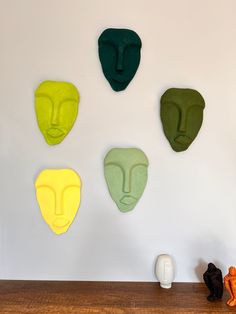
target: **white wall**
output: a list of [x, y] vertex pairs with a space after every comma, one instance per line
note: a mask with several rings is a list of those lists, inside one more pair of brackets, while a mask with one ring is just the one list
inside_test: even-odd
[[[1, 184], [0, 227], [0, 277], [11, 279], [110, 280], [156, 281], [153, 271], [154, 262], [157, 255], [164, 252], [172, 254], [177, 265], [177, 281], [197, 281], [207, 262], [212, 261], [222, 268], [224, 275], [228, 266], [236, 264], [236, 74], [236, 0], [51, 0], [0, 0], [0, 155], [1, 159], [0, 180]], [[71, 167], [80, 174], [83, 184], [81, 206], [75, 219], [67, 233], [60, 236], [53, 234], [42, 218], [35, 196], [34, 180], [43, 168]], [[47, 79], [70, 81], [77, 86], [81, 94], [81, 99], [78, 118], [71, 132], [59, 146], [51, 147], [46, 144], [37, 126], [34, 108], [34, 91], [40, 82]], [[103, 159], [107, 151], [114, 146], [137, 146], [147, 154], [150, 163], [148, 184], [140, 201], [132, 212], [124, 214], [119, 211], [109, 195], [103, 173]], [[195, 141], [185, 153], [174, 153], [163, 133], [159, 115], [159, 99], [163, 92], [169, 87], [188, 87], [197, 89], [204, 97], [206, 102], [203, 125]], [[97, 40], [101, 32], [110, 26], [134, 29], [140, 36], [143, 43], [141, 63], [135, 77], [125, 92], [114, 93], [102, 73], [97, 51]]]

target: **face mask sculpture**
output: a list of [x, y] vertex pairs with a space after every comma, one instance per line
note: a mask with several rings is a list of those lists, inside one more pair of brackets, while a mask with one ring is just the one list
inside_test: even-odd
[[39, 204], [42, 215], [44, 219], [54, 233], [61, 234], [66, 232], [73, 221], [79, 207], [80, 203], [80, 199], [81, 181], [79, 176], [76, 172], [71, 169], [46, 169], [41, 172], [37, 178], [35, 184], [37, 200]]
[[35, 91], [35, 108], [37, 117], [38, 125], [46, 141], [50, 145], [60, 144], [71, 129], [76, 119], [78, 111], [79, 95], [78, 91], [74, 85], [67, 82], [43, 81]]
[[146, 185], [147, 181], [148, 160], [145, 154], [140, 149], [136, 148], [112, 148], [107, 154], [104, 160], [104, 165], [105, 177], [111, 197], [122, 212], [127, 212], [133, 209], [142, 195]]
[[100, 36], [98, 41], [99, 47], [99, 56], [103, 71], [106, 78], [109, 82], [111, 86], [114, 91], [121, 91], [125, 89], [133, 78], [138, 68], [140, 61], [140, 51], [142, 44], [140, 39], [138, 35], [134, 31], [127, 29], [117, 29], [109, 28], [104, 31]]
[[177, 152], [183, 151], [187, 150], [190, 145], [196, 137], [201, 127], [203, 119], [203, 112], [205, 105], [204, 99], [198, 91], [191, 89], [170, 88], [164, 93], [161, 98], [161, 119], [163, 126], [164, 132], [173, 150]]
[[175, 276], [174, 271], [174, 263], [170, 255], [166, 254], [162, 254], [160, 255], [159, 255], [156, 262], [156, 266], [155, 270], [156, 274], [157, 277], [160, 282], [160, 286], [163, 288], [167, 289], [171, 288], [172, 284], [173, 281]]

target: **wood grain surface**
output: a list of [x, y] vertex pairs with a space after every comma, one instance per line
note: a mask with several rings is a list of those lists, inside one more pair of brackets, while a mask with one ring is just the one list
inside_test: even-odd
[[104, 314], [111, 313], [124, 314], [143, 313], [147, 314], [158, 313], [232, 313], [236, 312], [236, 308], [231, 308], [226, 305], [226, 301], [228, 296], [224, 294], [223, 300], [210, 303], [206, 298], [208, 291], [204, 284], [192, 283], [174, 283], [172, 288], [168, 290], [160, 288], [158, 283], [130, 282], [77, 282], [43, 281], [10, 281], [2, 280], [0, 283], [0, 313], [12, 313], [16, 314], [25, 313], [49, 314], [92, 313], [99, 313]]

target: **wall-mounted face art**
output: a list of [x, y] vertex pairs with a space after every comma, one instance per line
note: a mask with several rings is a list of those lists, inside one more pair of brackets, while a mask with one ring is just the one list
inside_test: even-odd
[[98, 41], [99, 47], [99, 56], [103, 71], [106, 78], [114, 91], [121, 91], [125, 89], [133, 78], [138, 68], [140, 61], [140, 51], [142, 44], [140, 39], [136, 32], [128, 29], [117, 29], [109, 28], [104, 31], [100, 36]]
[[66, 82], [48, 81], [43, 81], [38, 87], [35, 92], [35, 107], [38, 125], [46, 141], [49, 145], [53, 145], [58, 144], [62, 141], [72, 128], [77, 116], [78, 110], [79, 97], [79, 93], [75, 86], [71, 83]]
[[199, 92], [195, 90], [191, 89], [171, 88], [164, 93], [161, 98], [161, 120], [163, 125], [163, 129], [165, 134], [172, 148], [177, 152], [183, 151], [187, 150], [190, 145], [196, 137], [201, 127], [203, 119], [203, 111], [205, 107], [205, 103], [203, 98]]
[[108, 187], [111, 196], [114, 201], [119, 209], [123, 212], [127, 212], [133, 209], [139, 200], [142, 195], [145, 188], [147, 182], [148, 172], [148, 167], [149, 163], [147, 158], [143, 151], [137, 148], [112, 148], [107, 154], [104, 160], [104, 167], [105, 177]]
[[44, 169], [38, 176], [35, 183], [37, 201], [38, 201], [42, 216], [53, 232], [57, 234], [61, 234], [66, 232], [73, 221], [80, 205], [81, 192], [81, 181], [79, 176], [74, 170], [70, 169]]

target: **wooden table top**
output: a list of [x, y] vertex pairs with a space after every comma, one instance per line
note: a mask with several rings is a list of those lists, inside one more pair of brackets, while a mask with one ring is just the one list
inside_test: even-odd
[[2, 280], [0, 283], [0, 313], [11, 313], [18, 314], [22, 313], [39, 314], [45, 314], [98, 313], [105, 314], [109, 313], [120, 314], [146, 313], [144, 314], [161, 313], [231, 313], [236, 312], [236, 308], [231, 308], [226, 305], [226, 301], [228, 297], [226, 291], [222, 301], [210, 302], [205, 299], [209, 293], [205, 285], [198, 283], [174, 283], [172, 288], [167, 290], [160, 288], [159, 283], [129, 282], [85, 282], [35, 281], [12, 281]]

